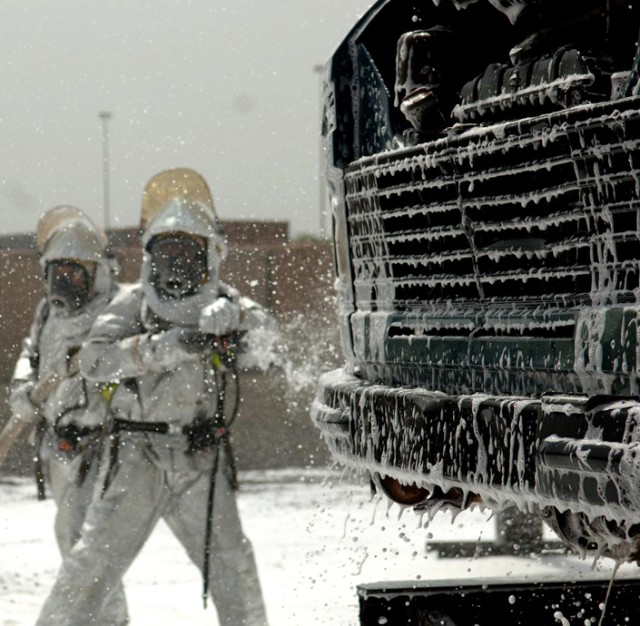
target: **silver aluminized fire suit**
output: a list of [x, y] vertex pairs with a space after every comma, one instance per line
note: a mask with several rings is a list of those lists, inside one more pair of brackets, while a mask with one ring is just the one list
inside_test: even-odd
[[[231, 463], [224, 445], [192, 446], [193, 425], [214, 415], [219, 398], [211, 344], [197, 349], [184, 340], [192, 331], [221, 336], [233, 331], [250, 331], [271, 318], [260, 306], [219, 282], [218, 275], [222, 246], [215, 224], [204, 206], [180, 200], [172, 203], [153, 220], [144, 235], [143, 280], [120, 293], [98, 319], [81, 354], [81, 369], [90, 381], [118, 381], [111, 405], [117, 434], [109, 463], [103, 463], [106, 491], [91, 504], [81, 539], [65, 562], [37, 623], [41, 626], [83, 626], [100, 623], [95, 612], [135, 558], [160, 518], [164, 519], [197, 567], [203, 570], [207, 521], [207, 501], [217, 454], [215, 481], [208, 587], [222, 626], [266, 626], [266, 618], [252, 546], [243, 533], [228, 469]], [[148, 245], [154, 236], [174, 232], [206, 238], [208, 254], [208, 280], [195, 294], [179, 299], [161, 300], [152, 286], [152, 271]]]
[[[113, 278], [113, 265], [105, 253], [106, 236], [78, 210], [72, 207], [56, 207], [43, 216], [41, 223], [47, 220], [54, 221], [42, 246], [40, 261], [46, 276], [52, 263], [69, 261], [88, 267], [92, 276], [86, 302], [74, 310], [49, 290], [37, 307], [29, 336], [23, 341], [22, 350], [15, 367], [11, 385], [10, 403], [14, 419], [36, 423], [44, 418], [44, 429], [40, 449], [56, 505], [55, 533], [61, 554], [66, 556], [79, 538], [98, 472], [98, 444], [101, 426], [108, 412], [108, 406], [98, 384], [86, 381], [74, 364], [74, 358], [97, 316], [119, 289]], [[128, 623], [127, 608], [122, 585], [117, 580], [99, 615], [99, 624], [106, 626], [120, 626]]]

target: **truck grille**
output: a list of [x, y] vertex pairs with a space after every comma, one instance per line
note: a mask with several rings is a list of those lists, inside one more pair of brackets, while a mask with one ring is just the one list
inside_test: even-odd
[[345, 173], [345, 190], [357, 309], [365, 311], [421, 309], [446, 306], [491, 308], [548, 306], [555, 309], [590, 304], [611, 304], [638, 301], [640, 256], [638, 212], [640, 197], [640, 99], [633, 98], [613, 103], [581, 107], [541, 117], [471, 131], [414, 147], [395, 150], [354, 162]]

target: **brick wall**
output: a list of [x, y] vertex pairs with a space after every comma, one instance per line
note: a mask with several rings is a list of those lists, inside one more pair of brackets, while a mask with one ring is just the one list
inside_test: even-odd
[[[341, 361], [333, 305], [333, 265], [331, 247], [327, 242], [297, 243], [288, 241], [286, 222], [224, 222], [223, 226], [229, 243], [229, 255], [222, 268], [222, 278], [245, 294], [271, 309], [278, 321], [285, 343], [280, 353], [281, 366], [266, 373], [251, 370], [242, 373], [240, 411], [234, 427], [234, 443], [240, 469], [255, 469], [328, 464], [329, 456], [317, 430], [311, 425], [308, 409], [314, 394], [315, 381], [320, 372], [335, 366]], [[0, 311], [0, 426], [9, 418], [8, 385], [22, 338], [28, 333], [34, 309], [42, 293], [42, 282], [33, 235], [0, 237], [0, 270], [4, 280]], [[122, 267], [122, 281], [135, 281], [139, 273], [141, 254], [138, 233], [134, 230], [117, 230], [110, 234], [114, 252]], [[26, 473], [31, 471], [32, 448], [26, 440], [16, 445], [2, 468], [3, 472]]]

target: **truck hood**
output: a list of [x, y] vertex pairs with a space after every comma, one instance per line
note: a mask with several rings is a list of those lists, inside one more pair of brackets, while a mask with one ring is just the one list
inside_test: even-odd
[[[444, 0], [447, 2], [452, 2], [458, 9], [463, 9], [478, 2], [488, 2], [499, 10], [507, 15], [512, 23], [515, 23], [519, 15], [526, 5], [535, 3], [535, 0]], [[440, 4], [442, 0], [433, 0], [436, 5]]]

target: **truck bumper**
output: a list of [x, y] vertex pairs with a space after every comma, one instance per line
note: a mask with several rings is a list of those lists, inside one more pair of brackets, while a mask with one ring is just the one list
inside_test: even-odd
[[366, 381], [344, 370], [336, 370], [322, 376], [311, 412], [313, 421], [322, 432], [334, 458], [345, 465], [432, 491], [436, 487], [447, 493], [453, 489], [477, 496], [489, 507], [515, 505], [522, 510], [554, 508], [560, 511], [577, 510], [594, 519], [599, 516], [627, 524], [640, 524], [640, 427], [640, 404], [637, 398], [616, 398], [601, 396], [547, 395], [537, 398], [494, 396], [481, 394], [452, 396], [422, 388], [395, 388]]

